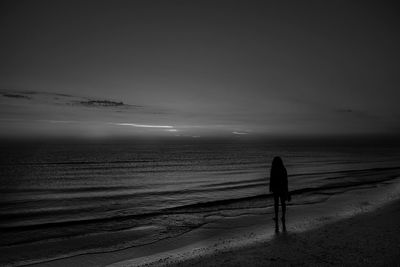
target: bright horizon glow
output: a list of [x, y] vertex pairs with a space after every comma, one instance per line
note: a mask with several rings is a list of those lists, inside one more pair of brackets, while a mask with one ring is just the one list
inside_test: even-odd
[[150, 125], [144, 124], [128, 123], [111, 123], [109, 124], [124, 126], [129, 126], [143, 128], [165, 128], [170, 129], [174, 128], [173, 126], [165, 125]]

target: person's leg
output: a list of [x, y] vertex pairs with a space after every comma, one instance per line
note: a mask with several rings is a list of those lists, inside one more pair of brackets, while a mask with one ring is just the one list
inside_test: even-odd
[[275, 225], [275, 230], [278, 231], [279, 231], [279, 221], [278, 223], [279, 218], [278, 213], [279, 215], [279, 196], [278, 194], [274, 194], [274, 203], [275, 219], [274, 217]]
[[275, 219], [278, 219], [279, 209], [279, 195], [275, 194], [274, 195], [274, 207], [275, 215]]
[[283, 229], [285, 232], [286, 228], [285, 220], [286, 212], [286, 202], [285, 202], [286, 200], [284, 196], [281, 196], [280, 198], [281, 202], [282, 212], [282, 223]]

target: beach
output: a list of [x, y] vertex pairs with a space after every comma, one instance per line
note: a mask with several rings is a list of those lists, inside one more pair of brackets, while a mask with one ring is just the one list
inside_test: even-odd
[[236, 250], [218, 252], [210, 256], [194, 258], [177, 264], [169, 263], [178, 266], [300, 266], [373, 266], [399, 266], [400, 262], [400, 201], [397, 200], [372, 212], [362, 214], [309, 231], [300, 234], [286, 233], [277, 234], [271, 241]]
[[0, 267], [36, 266], [45, 267], [207, 266], [332, 265], [400, 265], [398, 208], [400, 197], [400, 67], [399, 13], [397, 5], [388, 1], [116, 1], [22, 1], [2, 0], [0, 12], [0, 29], [2, 36], [0, 59]]
[[[251, 266], [398, 266], [400, 258], [400, 200], [393, 200], [371, 211], [361, 212], [356, 215], [327, 224], [322, 223], [316, 228], [302, 232], [291, 231], [276, 233], [270, 239], [263, 241], [257, 241], [253, 244], [247, 245], [237, 248], [230, 248], [229, 244], [221, 246], [213, 252], [204, 254], [197, 251], [198, 255], [184, 256], [168, 256], [151, 261], [140, 263], [136, 261], [127, 261], [110, 265], [114, 267], [131, 266]], [[250, 239], [252, 233], [248, 232]], [[329, 217], [324, 220], [330, 221]]]
[[400, 219], [399, 182], [397, 178], [394, 183], [369, 188], [349, 190], [344, 193], [333, 196], [323, 203], [312, 205], [293, 205], [289, 206], [287, 226], [287, 232], [275, 233], [272, 220], [272, 212], [268, 210], [257, 211], [249, 210], [244, 214], [229, 217], [209, 218], [209, 222], [201, 227], [176, 237], [167, 239], [140, 247], [135, 247], [112, 252], [88, 254], [38, 264], [32, 266], [108, 266], [112, 267], [133, 266], [235, 266], [293, 265], [298, 266], [341, 265], [349, 266], [360, 265], [383, 265], [396, 266], [399, 254], [400, 229], [399, 225]]
[[397, 4], [384, 1], [112, 1], [22, 1], [2, 0], [0, 12], [0, 29], [2, 36], [0, 59], [0, 267], [60, 267], [243, 266], [400, 266], [399, 230], [400, 182], [400, 67], [399, 14]]
[[398, 160], [400, 156], [397, 147], [347, 144], [324, 146], [300, 143], [284, 144], [273, 144], [266, 142], [199, 141], [179, 142], [164, 141], [160, 143], [80, 143], [2, 144], [8, 155], [1, 163], [2, 178], [0, 206], [0, 266], [23, 266], [27, 265], [48, 266], [136, 266], [165, 263], [174, 265], [224, 252], [247, 248], [259, 243], [272, 242], [276, 236], [273, 221], [273, 196], [268, 190], [268, 174], [270, 159], [278, 153], [284, 158], [289, 175], [289, 184], [292, 200], [288, 205], [287, 222], [288, 235], [299, 235], [379, 208], [399, 198], [400, 185]]

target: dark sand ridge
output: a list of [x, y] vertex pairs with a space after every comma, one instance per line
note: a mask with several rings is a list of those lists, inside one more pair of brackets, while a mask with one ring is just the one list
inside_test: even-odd
[[[211, 255], [244, 249], [260, 243], [265, 250], [265, 242], [272, 244], [276, 241], [272, 221], [272, 211], [259, 208], [238, 214], [221, 214], [209, 217], [209, 222], [202, 227], [173, 238], [166, 239], [152, 244], [112, 252], [87, 254], [39, 264], [36, 266], [101, 266], [114, 263], [118, 266], [156, 265], [173, 264], [184, 264], [188, 261], [196, 263], [196, 259], [207, 259], [207, 255]], [[399, 197], [399, 182], [397, 178], [389, 182], [377, 186], [356, 188], [331, 196], [325, 202], [312, 205], [298, 205], [290, 207], [288, 221], [288, 237], [303, 236], [302, 232], [308, 231], [324, 225], [368, 211], [373, 210]], [[205, 261], [207, 265], [213, 263]], [[197, 262], [200, 266], [202, 261]], [[236, 254], [232, 254], [233, 259]]]

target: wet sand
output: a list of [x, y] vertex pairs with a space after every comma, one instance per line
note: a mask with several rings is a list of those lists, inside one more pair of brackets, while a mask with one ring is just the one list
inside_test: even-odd
[[207, 217], [207, 222], [201, 227], [178, 236], [150, 244], [111, 252], [88, 254], [37, 264], [37, 266], [123, 266], [215, 266], [226, 265], [230, 266], [279, 265], [312, 265], [331, 264], [335, 265], [368, 264], [393, 264], [399, 256], [400, 220], [399, 181], [393, 181], [393, 183], [361, 188], [357, 187], [342, 193], [330, 196], [325, 202], [311, 205], [298, 205], [295, 198], [288, 210], [287, 233], [275, 234], [273, 225], [271, 209], [259, 208], [244, 211], [239, 214], [219, 214]]
[[312, 210], [308, 207], [292, 207], [290, 213], [291, 222], [288, 224], [288, 232], [273, 233], [272, 221], [267, 228], [252, 228], [247, 226], [243, 232], [238, 231], [222, 238], [211, 246], [188, 250], [181, 249], [167, 253], [116, 263], [111, 266], [115, 267], [138, 266], [267, 266], [302, 266], [340, 265], [349, 266], [365, 265], [372, 266], [398, 266], [400, 257], [400, 203], [397, 186], [391, 187], [384, 187], [373, 190], [355, 190], [332, 198], [324, 204], [314, 205]]

